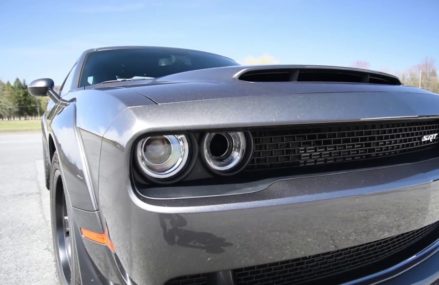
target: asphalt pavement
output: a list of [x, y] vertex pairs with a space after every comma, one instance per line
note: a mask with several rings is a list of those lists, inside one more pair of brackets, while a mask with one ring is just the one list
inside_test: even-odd
[[58, 284], [56, 276], [50, 228], [49, 194], [44, 185], [43, 162], [41, 136], [40, 132], [25, 132], [21, 133], [0, 133], [0, 280], [0, 284], [42, 284], [47, 285]]

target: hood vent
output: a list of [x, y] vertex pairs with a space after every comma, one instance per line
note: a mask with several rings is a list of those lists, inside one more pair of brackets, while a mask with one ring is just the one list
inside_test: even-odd
[[331, 82], [354, 83], [387, 84], [385, 85], [401, 85], [401, 83], [397, 77], [381, 73], [370, 72], [352, 69], [309, 68], [280, 68], [274, 69], [251, 70], [243, 73], [237, 78], [240, 80], [254, 82]]

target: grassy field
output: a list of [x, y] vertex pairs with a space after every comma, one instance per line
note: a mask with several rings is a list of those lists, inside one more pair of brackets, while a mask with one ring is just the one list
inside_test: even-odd
[[41, 129], [41, 121], [39, 120], [9, 120], [11, 121], [5, 120], [0, 120], [0, 132], [7, 132], [28, 131], [37, 131]]

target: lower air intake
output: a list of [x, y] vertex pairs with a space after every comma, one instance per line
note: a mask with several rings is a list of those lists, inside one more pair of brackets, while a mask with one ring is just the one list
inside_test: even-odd
[[[438, 238], [439, 221], [423, 228], [380, 240], [352, 247], [305, 257], [266, 264], [236, 269], [232, 270], [234, 285], [275, 285], [308, 284], [312, 283], [325, 284], [318, 281], [324, 278], [331, 283], [340, 283], [380, 271], [404, 260], [412, 256], [432, 243]], [[215, 273], [202, 274], [185, 276], [173, 279], [167, 282], [166, 285], [221, 285], [214, 282], [208, 282]]]

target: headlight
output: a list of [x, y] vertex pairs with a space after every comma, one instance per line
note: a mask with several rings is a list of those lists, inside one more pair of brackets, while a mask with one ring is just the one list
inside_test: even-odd
[[136, 155], [137, 163], [141, 169], [147, 176], [158, 179], [168, 179], [177, 175], [181, 172], [188, 162], [189, 148], [188, 140], [185, 135], [165, 135], [161, 136], [152, 136], [141, 139], [137, 144]]
[[219, 174], [231, 174], [239, 171], [245, 162], [249, 151], [249, 142], [243, 132], [223, 132], [219, 133], [207, 133], [204, 137], [202, 143], [202, 155], [208, 167], [213, 171]]

